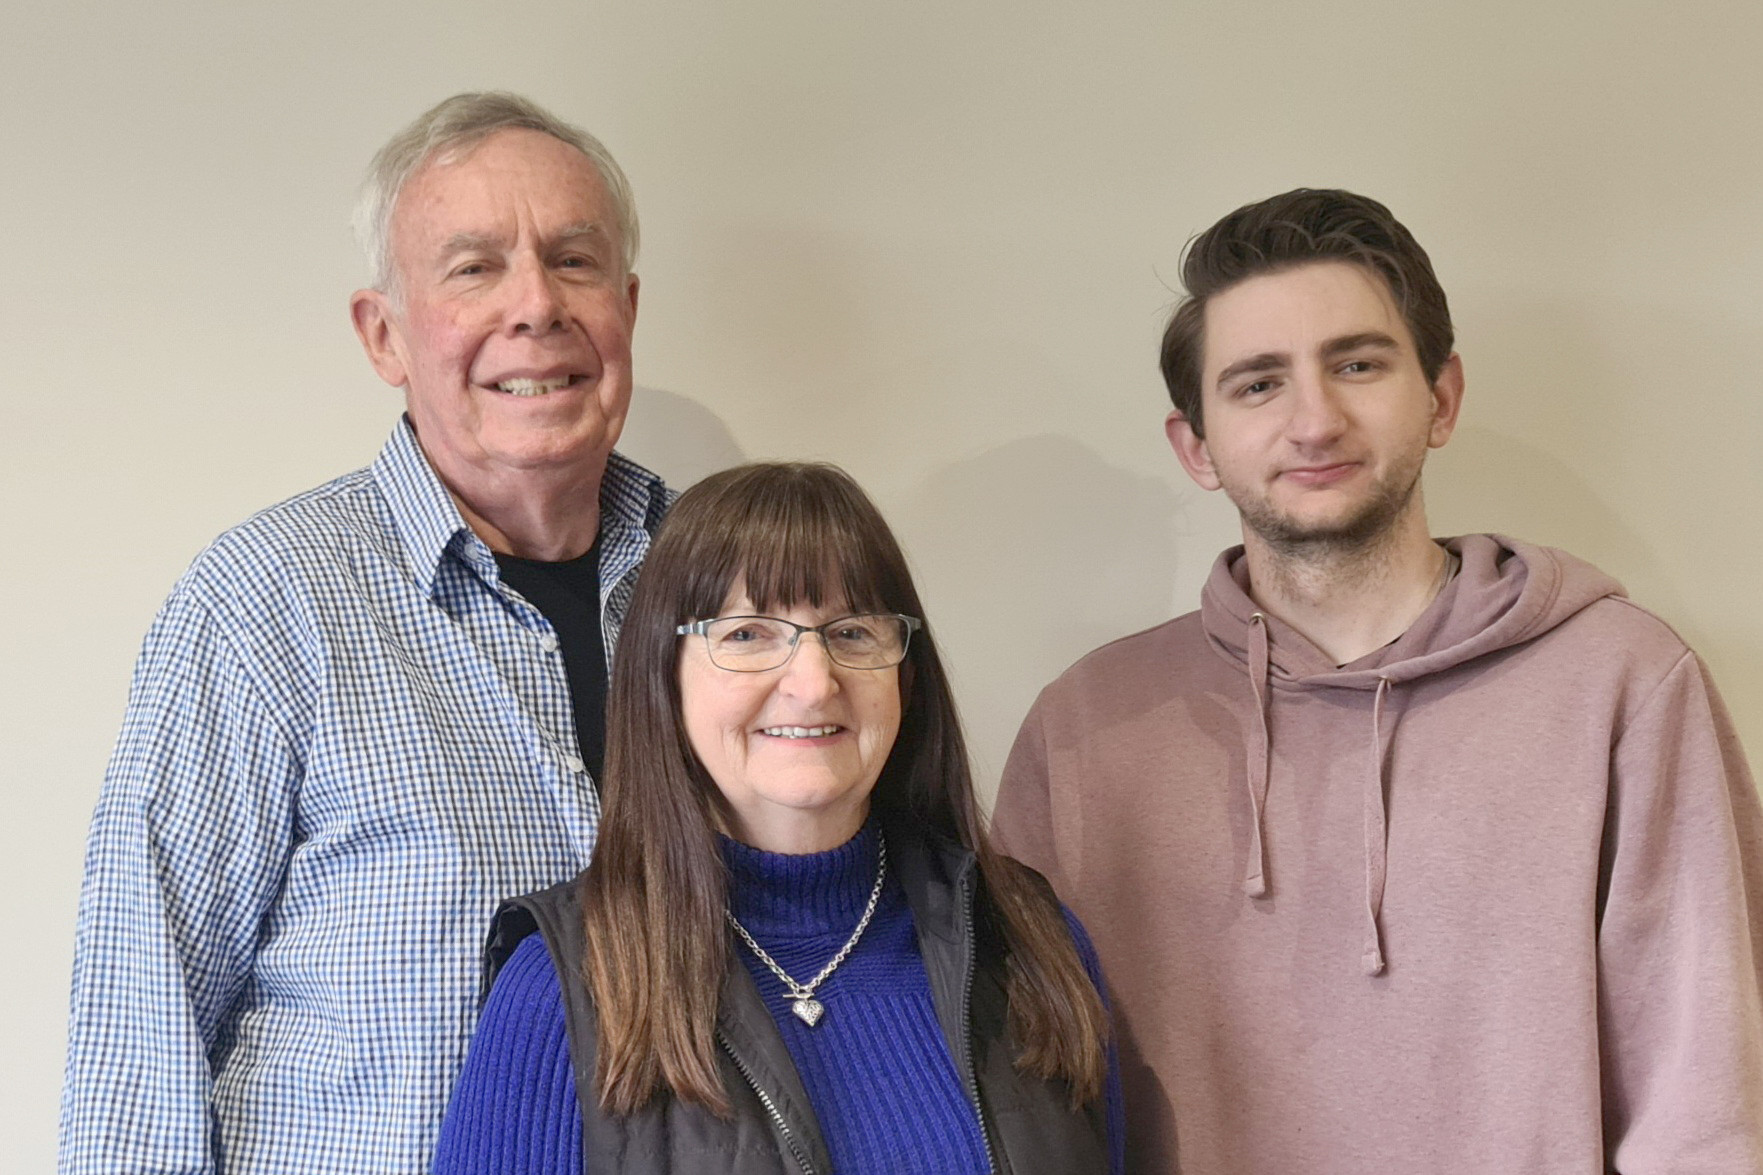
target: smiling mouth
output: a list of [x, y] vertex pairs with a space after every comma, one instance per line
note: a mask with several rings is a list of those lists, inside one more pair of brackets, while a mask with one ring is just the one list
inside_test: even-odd
[[1284, 477], [1302, 483], [1329, 482], [1340, 479], [1350, 474], [1356, 467], [1356, 462], [1336, 462], [1325, 465], [1291, 468], [1282, 472]]
[[791, 726], [782, 726], [762, 728], [761, 733], [769, 736], [790, 739], [825, 737], [839, 732], [845, 728], [837, 725], [811, 727]]
[[544, 379], [520, 378], [508, 379], [492, 385], [497, 391], [516, 397], [533, 397], [542, 396], [559, 389], [572, 386], [586, 377], [577, 374]]

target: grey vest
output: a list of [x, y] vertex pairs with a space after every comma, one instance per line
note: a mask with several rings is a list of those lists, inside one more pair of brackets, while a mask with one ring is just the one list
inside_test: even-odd
[[[637, 1114], [616, 1117], [602, 1111], [592, 1093], [597, 1030], [595, 1009], [578, 967], [584, 948], [578, 879], [504, 904], [493, 924], [485, 962], [490, 982], [520, 941], [535, 931], [542, 935], [560, 976], [576, 1087], [582, 1115], [585, 1168], [592, 1175], [669, 1175], [712, 1172], [729, 1175], [832, 1175], [834, 1169], [796, 1068], [745, 967], [731, 965], [722, 986], [717, 1033], [723, 1079], [735, 1111], [729, 1122], [663, 1092]], [[1102, 1175], [1109, 1169], [1101, 1101], [1073, 1113], [1064, 1082], [1047, 1082], [1018, 1072], [1013, 1063], [1017, 1051], [1008, 1036], [1002, 951], [975, 912], [976, 861], [967, 851], [888, 828], [889, 859], [908, 897], [939, 1023], [959, 1074], [978, 1109], [995, 1175]]]

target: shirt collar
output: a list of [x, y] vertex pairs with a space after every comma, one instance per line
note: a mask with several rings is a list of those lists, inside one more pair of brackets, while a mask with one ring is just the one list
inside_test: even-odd
[[[402, 415], [372, 467], [372, 474], [386, 498], [416, 578], [426, 593], [433, 594], [442, 559], [451, 550], [484, 579], [494, 582], [498, 577], [491, 551], [466, 524], [456, 504], [423, 453], [408, 417]], [[615, 451], [609, 456], [600, 491], [602, 547], [634, 552], [639, 560], [668, 506], [670, 496], [661, 478]]]
[[408, 417], [402, 415], [372, 467], [372, 476], [384, 494], [408, 556], [412, 572], [425, 591], [432, 595], [442, 557], [454, 542], [477, 542], [451, 497], [422, 452]]
[[659, 526], [674, 496], [659, 476], [615, 451], [609, 456], [600, 491], [602, 570], [603, 582], [616, 582], [647, 554], [650, 537]]

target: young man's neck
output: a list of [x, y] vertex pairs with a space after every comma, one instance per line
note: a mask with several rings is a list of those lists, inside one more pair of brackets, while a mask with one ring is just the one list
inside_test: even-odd
[[1262, 609], [1299, 631], [1337, 665], [1345, 665], [1399, 638], [1430, 604], [1449, 577], [1450, 555], [1429, 536], [1424, 511], [1417, 500], [1390, 529], [1361, 544], [1323, 543], [1278, 547], [1245, 528], [1245, 548], [1249, 567], [1250, 595]]

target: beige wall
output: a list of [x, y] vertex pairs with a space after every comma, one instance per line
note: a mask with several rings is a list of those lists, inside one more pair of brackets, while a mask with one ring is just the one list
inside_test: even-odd
[[950, 652], [988, 786], [1036, 688], [1091, 645], [1187, 609], [1234, 516], [1187, 484], [1163, 442], [1154, 348], [1184, 239], [1235, 205], [1299, 184], [1352, 186], [1388, 201], [1429, 247], [1455, 307], [1471, 385], [1462, 428], [1428, 475], [1436, 530], [1499, 529], [1570, 547], [1614, 572], [1707, 655], [1749, 744], [1763, 752], [1763, 319], [1763, 6], [1735, 1], [1426, 4], [1409, 2], [716, 4], [632, 3], [85, 3], [12, 5], [0, 22], [0, 177], [5, 535], [0, 760], [10, 818], [0, 822], [7, 979], [0, 981], [0, 1129], [15, 1171], [49, 1168], [82, 841], [140, 637], [173, 578], [208, 539], [252, 510], [370, 459], [399, 408], [359, 356], [344, 309], [361, 272], [345, 227], [353, 185], [377, 142], [430, 102], [464, 87], [520, 88], [602, 134], [633, 175], [645, 223], [638, 405], [627, 448], [682, 483], [737, 458], [812, 455], [844, 462], [873, 490], [907, 542]]

